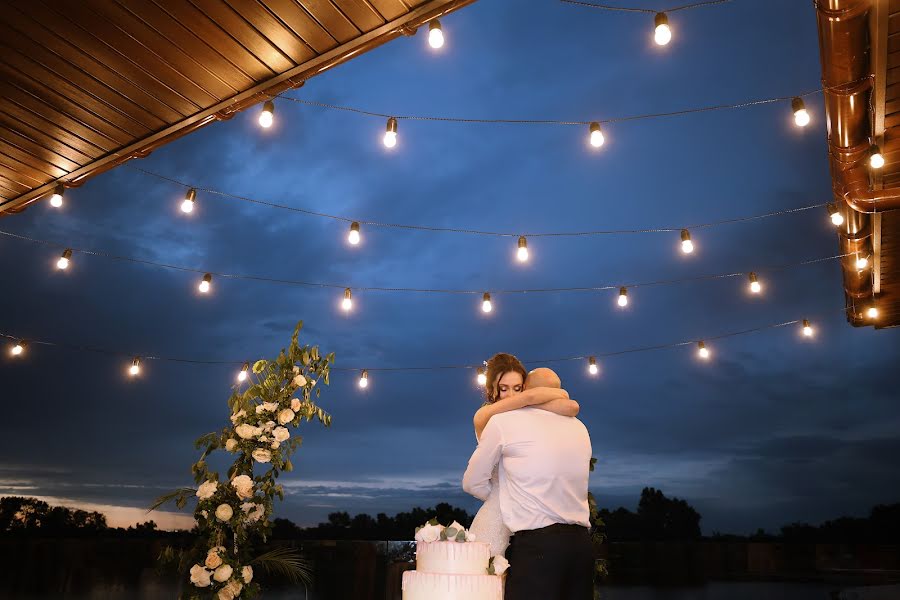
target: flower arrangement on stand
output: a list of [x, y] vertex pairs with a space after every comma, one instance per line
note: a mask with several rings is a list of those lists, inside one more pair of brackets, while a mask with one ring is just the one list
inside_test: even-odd
[[[199, 538], [191, 551], [182, 554], [179, 568], [189, 572], [190, 589], [181, 597], [191, 599], [233, 600], [237, 598], [252, 598], [259, 594], [259, 584], [254, 582], [254, 566], [286, 575], [295, 581], [309, 582], [310, 571], [305, 561], [293, 549], [278, 549], [253, 557], [253, 541], [260, 537], [264, 543], [271, 530], [270, 518], [275, 497], [284, 499], [284, 489], [275, 482], [282, 471], [292, 472], [291, 456], [302, 440], [291, 432], [303, 421], [317, 420], [328, 428], [332, 418], [312, 400], [320, 396], [319, 382], [327, 385], [335, 354], [321, 355], [317, 346], [300, 346], [298, 341], [302, 320], [295, 328], [289, 348], [283, 349], [275, 360], [260, 360], [254, 363], [246, 390], [236, 385], [228, 402], [231, 412], [231, 425], [198, 438], [196, 445], [202, 452], [192, 471], [197, 488], [182, 488], [157, 499], [150, 511], [172, 501], [181, 509], [195, 496], [197, 501], [194, 514], [198, 524]], [[224, 450], [237, 456], [223, 480], [218, 472], [209, 471], [206, 459], [214, 450]], [[160, 558], [164, 561], [174, 559], [175, 551], [168, 547]]]

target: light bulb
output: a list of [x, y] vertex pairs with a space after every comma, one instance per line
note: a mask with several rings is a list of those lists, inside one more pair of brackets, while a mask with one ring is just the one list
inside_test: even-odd
[[804, 318], [803, 323], [803, 327], [802, 332], [805, 337], [813, 337], [813, 330], [811, 326], [810, 321]]
[[383, 141], [385, 147], [392, 148], [396, 146], [398, 134], [398, 126], [397, 121], [394, 117], [390, 117], [387, 122], [385, 135]]
[[344, 293], [344, 297], [342, 301], [342, 308], [345, 312], [351, 310], [352, 306], [352, 294], [350, 288], [346, 288]]
[[749, 275], [750, 287], [750, 291], [755, 294], [761, 293], [761, 286], [755, 273], [751, 272]]
[[627, 290], [625, 287], [621, 287], [619, 292], [618, 301], [618, 305], [621, 307], [626, 307], [628, 303]]
[[666, 45], [671, 41], [672, 33], [668, 23], [668, 19], [666, 13], [657, 13], [655, 17], [655, 33], [654, 38], [657, 45], [664, 46]]
[[434, 20], [429, 23], [429, 31], [428, 42], [432, 49], [440, 49], [444, 44], [444, 38], [439, 20]]
[[72, 254], [72, 249], [66, 249], [58, 260], [57, 265], [58, 269], [63, 270], [67, 269], [69, 265]]
[[872, 306], [868, 308], [867, 312], [867, 316], [871, 319], [876, 319], [878, 316], [878, 309], [874, 306]]
[[55, 188], [53, 194], [51, 195], [50, 202], [51, 206], [58, 208], [62, 206], [63, 202], [63, 197], [65, 189], [63, 184], [59, 183]]
[[687, 229], [683, 229], [681, 232], [682, 248], [682, 252], [686, 254], [692, 253], [694, 249], [690, 233]]
[[476, 380], [478, 385], [482, 387], [486, 385], [487, 380], [484, 368], [477, 368], [477, 375]]
[[484, 293], [483, 298], [482, 309], [484, 313], [491, 313], [492, 309], [491, 297], [489, 293]]
[[135, 376], [139, 375], [140, 371], [140, 357], [135, 357], [131, 366], [129, 369], [129, 373], [131, 376]]
[[181, 207], [182, 212], [187, 213], [191, 213], [193, 210], [196, 197], [196, 191], [194, 188], [190, 188], [187, 192], [183, 201]]
[[700, 341], [698, 344], [698, 354], [700, 358], [704, 359], [708, 359], [710, 355], [709, 351], [706, 347], [704, 342]]
[[868, 262], [868, 258], [866, 257], [859, 257], [856, 261], [856, 269], [861, 271], [867, 268], [869, 263]]
[[211, 273], [206, 273], [203, 278], [199, 285], [199, 291], [202, 293], [209, 293], [212, 277]]
[[882, 154], [878, 145], [872, 145], [869, 161], [870, 166], [874, 169], [879, 169], [883, 167], [885, 163], [884, 157]]
[[599, 123], [597, 122], [592, 122], [590, 125], [590, 136], [589, 140], [591, 145], [596, 148], [601, 147], [604, 143], [605, 139]]
[[792, 99], [792, 109], [794, 116], [795, 123], [797, 126], [804, 127], [810, 123], [810, 116], [806, 109], [802, 98], [796, 97]]
[[271, 100], [264, 102], [263, 108], [259, 116], [259, 124], [264, 128], [269, 128], [273, 124], [274, 116], [274, 104]]
[[360, 241], [360, 227], [358, 222], [353, 222], [351, 225], [349, 234], [348, 235], [348, 242], [352, 245], [358, 245]]
[[366, 388], [368, 385], [368, 372], [367, 370], [363, 370], [360, 377], [359, 382], [359, 387], [362, 388]]
[[593, 357], [589, 357], [589, 361], [588, 370], [591, 375], [595, 375], [598, 374], [599, 370], [595, 357], [591, 356]]
[[520, 262], [525, 262], [529, 259], [529, 254], [527, 246], [527, 241], [525, 236], [520, 236], [518, 239], [517, 257]]
[[26, 342], [20, 340], [16, 344], [11, 347], [10, 352], [12, 356], [19, 356], [23, 354], [26, 346]]
[[844, 222], [844, 217], [838, 209], [836, 204], [830, 203], [828, 206], [829, 213], [832, 223], [836, 226], [841, 226]]
[[242, 382], [247, 379], [249, 370], [249, 363], [244, 363], [241, 370], [237, 376], [237, 381]]

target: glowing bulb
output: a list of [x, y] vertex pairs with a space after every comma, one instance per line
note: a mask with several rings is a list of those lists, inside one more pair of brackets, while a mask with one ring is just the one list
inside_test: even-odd
[[700, 341], [698, 344], [698, 354], [700, 358], [704, 359], [708, 359], [710, 355], [709, 351], [706, 347], [704, 342]]
[[686, 229], [681, 230], [682, 252], [686, 254], [692, 253], [694, 249], [690, 234], [690, 232]]
[[345, 312], [351, 310], [352, 306], [352, 294], [350, 288], [346, 288], [344, 293], [344, 297], [342, 301], [342, 308]]
[[434, 20], [429, 23], [429, 31], [428, 42], [432, 49], [440, 49], [444, 44], [444, 38], [439, 20]]
[[618, 303], [619, 307], [626, 307], [628, 303], [627, 290], [625, 287], [621, 287], [619, 292]]
[[237, 376], [237, 381], [242, 382], [247, 379], [249, 370], [249, 363], [244, 362], [241, 370]]
[[527, 241], [525, 236], [520, 236], [518, 239], [517, 257], [520, 262], [525, 262], [529, 259], [529, 254], [527, 246]]
[[139, 375], [140, 371], [140, 357], [135, 357], [131, 366], [129, 369], [129, 373], [131, 376], [135, 376]]
[[797, 126], [804, 127], [810, 123], [810, 116], [806, 109], [802, 98], [796, 97], [792, 99], [792, 107], [795, 123]]
[[595, 357], [591, 356], [593, 357], [589, 357], [589, 361], [588, 370], [591, 375], [595, 375], [598, 374], [599, 370]]
[[867, 268], [869, 263], [868, 262], [868, 258], [866, 257], [859, 257], [856, 261], [856, 266], [857, 270], [863, 270]]
[[878, 145], [872, 145], [871, 152], [869, 160], [870, 167], [874, 169], [879, 169], [883, 167], [885, 163], [884, 157], [882, 154]]
[[836, 226], [841, 226], [844, 222], [844, 217], [838, 209], [836, 204], [830, 203], [828, 206], [829, 213], [832, 223]]
[[386, 130], [383, 142], [386, 148], [392, 148], [396, 146], [398, 134], [398, 126], [397, 121], [394, 117], [390, 117], [387, 122]]
[[872, 306], [868, 308], [867, 315], [870, 319], [876, 319], [878, 316], [878, 309], [874, 306]]
[[366, 388], [368, 385], [368, 372], [367, 370], [363, 370], [360, 377], [359, 382], [359, 387], [362, 388]]
[[802, 332], [805, 337], [813, 337], [813, 330], [811, 326], [810, 321], [804, 318]]
[[348, 242], [352, 245], [358, 245], [360, 241], [360, 226], [358, 222], [353, 222], [351, 225], [349, 234], [348, 235]]
[[484, 313], [491, 313], [492, 309], [491, 297], [489, 293], [484, 293], [483, 298], [482, 309]]
[[263, 108], [259, 116], [259, 125], [265, 128], [269, 128], [273, 124], [274, 116], [274, 104], [271, 100], [264, 102]]
[[193, 210], [196, 197], [196, 191], [194, 188], [190, 188], [187, 192], [183, 201], [181, 207], [182, 212], [187, 213], [191, 213]]
[[600, 126], [599, 122], [592, 122], [590, 125], [590, 143], [593, 147], [597, 148], [601, 147], [604, 143], [605, 139]]
[[67, 269], [69, 265], [72, 254], [72, 249], [66, 249], [58, 260], [57, 265], [58, 269], [63, 270]]
[[755, 294], [761, 293], [761, 286], [755, 273], [751, 272], [749, 275], [750, 287], [750, 291]]
[[668, 23], [668, 19], [665, 13], [657, 13], [655, 17], [655, 34], [654, 36], [656, 44], [663, 46], [667, 45], [671, 41], [672, 33]]
[[476, 380], [478, 385], [483, 387], [487, 384], [487, 380], [484, 368], [477, 368], [477, 375]]
[[50, 202], [51, 206], [58, 208], [62, 206], [63, 202], [63, 196], [65, 189], [62, 183], [61, 183], [56, 186], [54, 191], [50, 198]]
[[203, 278], [199, 285], [199, 291], [202, 293], [209, 293], [212, 277], [211, 273], [206, 273]]
[[19, 356], [23, 354], [26, 346], [26, 342], [19, 340], [15, 345], [11, 347], [10, 352], [12, 356]]

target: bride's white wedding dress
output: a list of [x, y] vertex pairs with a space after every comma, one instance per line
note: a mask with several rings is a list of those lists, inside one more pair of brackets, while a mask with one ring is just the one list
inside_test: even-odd
[[491, 491], [489, 496], [477, 513], [469, 530], [476, 536], [476, 541], [489, 543], [491, 547], [491, 556], [504, 555], [506, 548], [508, 547], [511, 533], [503, 523], [500, 508], [498, 467], [495, 467], [491, 479]]

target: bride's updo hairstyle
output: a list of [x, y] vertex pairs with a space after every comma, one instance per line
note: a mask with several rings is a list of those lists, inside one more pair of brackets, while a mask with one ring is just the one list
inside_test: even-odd
[[506, 353], [498, 353], [486, 362], [486, 370], [485, 403], [490, 405], [499, 399], [499, 395], [497, 382], [502, 375], [508, 372], [517, 372], [522, 376], [523, 384], [527, 377], [527, 373], [523, 364], [513, 355]]

